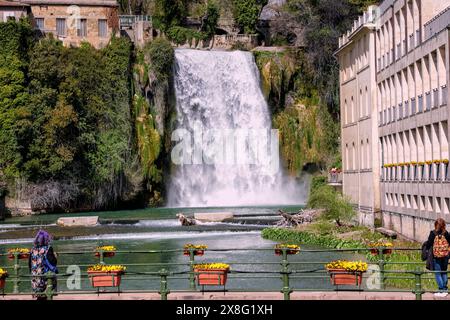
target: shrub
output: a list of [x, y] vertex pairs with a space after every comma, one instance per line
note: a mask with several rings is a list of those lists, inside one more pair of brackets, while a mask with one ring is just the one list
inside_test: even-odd
[[319, 187], [311, 193], [308, 202], [308, 206], [312, 208], [321, 208], [325, 209], [325, 213], [321, 216], [326, 219], [331, 219], [335, 221], [338, 226], [341, 226], [343, 221], [349, 221], [355, 216], [355, 212], [352, 207], [348, 200], [339, 193], [335, 191], [332, 187], [326, 185]]
[[148, 56], [151, 62], [150, 68], [154, 73], [157, 79], [162, 80], [167, 79], [171, 76], [172, 72], [172, 67], [174, 59], [174, 51], [171, 45], [166, 39], [159, 38], [146, 45], [145, 52]]

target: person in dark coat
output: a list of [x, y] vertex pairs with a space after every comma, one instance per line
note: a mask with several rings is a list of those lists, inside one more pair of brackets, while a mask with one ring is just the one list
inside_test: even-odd
[[446, 230], [446, 223], [444, 219], [440, 218], [435, 221], [435, 229], [430, 232], [427, 242], [427, 249], [429, 253], [432, 257], [431, 269], [429, 265], [430, 264], [429, 260], [427, 264], [428, 269], [436, 271], [442, 271], [440, 272], [436, 272], [435, 276], [439, 291], [435, 295], [440, 297], [444, 297], [448, 295], [448, 278], [447, 273], [449, 258], [449, 254], [450, 234]]
[[[41, 276], [49, 272], [58, 273], [57, 266], [57, 256], [51, 245], [52, 238], [49, 233], [40, 229], [35, 238], [33, 247], [31, 250], [29, 258], [29, 268], [32, 276], [31, 280], [31, 284], [34, 298], [46, 300], [45, 292], [47, 287], [47, 277]], [[56, 292], [56, 278], [52, 277], [51, 279], [54, 291]]]

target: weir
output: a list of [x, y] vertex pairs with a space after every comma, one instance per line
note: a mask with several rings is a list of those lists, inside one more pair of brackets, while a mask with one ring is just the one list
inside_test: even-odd
[[[169, 188], [168, 205], [172, 207], [190, 207], [283, 204], [293, 204], [304, 203], [307, 188], [301, 188], [295, 180], [283, 174], [280, 163], [276, 132], [271, 132], [271, 116], [268, 105], [261, 90], [259, 73], [252, 54], [248, 52], [236, 51], [232, 52], [177, 49], [175, 53], [175, 85], [177, 120], [176, 128], [178, 145], [172, 150], [172, 162], [177, 155], [185, 160], [179, 165], [174, 166]], [[178, 152], [181, 143], [185, 152]]]

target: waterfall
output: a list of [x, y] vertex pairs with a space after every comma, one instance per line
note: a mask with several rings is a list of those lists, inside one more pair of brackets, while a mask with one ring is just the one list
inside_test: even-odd
[[[185, 49], [176, 49], [175, 54], [175, 86], [177, 118], [175, 131], [182, 131], [191, 133], [188, 144], [181, 144], [184, 148], [182, 154], [192, 161], [184, 164], [174, 165], [168, 189], [168, 205], [174, 207], [231, 206], [297, 204], [304, 203], [306, 195], [306, 187], [300, 185], [294, 178], [285, 176], [282, 172], [281, 165], [275, 170], [271, 170], [278, 160], [278, 146], [275, 150], [275, 159], [270, 160], [270, 144], [263, 144], [270, 140], [271, 121], [269, 108], [261, 91], [259, 73], [252, 54], [248, 52], [205, 51]], [[225, 152], [222, 161], [209, 162], [194, 155], [199, 142], [203, 143], [203, 157], [208, 158], [208, 151], [217, 149], [204, 147], [206, 145], [215, 146]], [[245, 141], [240, 145], [236, 142], [234, 149], [220, 139], [237, 132], [250, 132]], [[257, 136], [257, 141], [268, 148], [252, 146], [250, 138]], [[206, 134], [196, 140], [196, 135], [199, 131], [203, 133], [212, 132], [213, 138], [205, 138]], [[258, 163], [247, 161], [253, 155], [257, 155]], [[172, 152], [172, 162], [174, 162], [174, 148]], [[236, 157], [240, 157], [245, 161], [237, 161]], [[260, 132], [267, 132], [266, 136]]]

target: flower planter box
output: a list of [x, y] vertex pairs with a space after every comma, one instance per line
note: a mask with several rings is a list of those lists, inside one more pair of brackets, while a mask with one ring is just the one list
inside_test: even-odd
[[[287, 249], [285, 253], [289, 255], [296, 254], [299, 252], [299, 249]], [[283, 249], [275, 249], [275, 254], [279, 256], [281, 256], [283, 251]]]
[[360, 271], [347, 271], [344, 269], [328, 269], [328, 271], [330, 275], [330, 280], [333, 285], [355, 285], [360, 286], [362, 282], [362, 272]]
[[[379, 254], [379, 250], [374, 248], [372, 249], [370, 249], [370, 253], [373, 255], [377, 255]], [[383, 252], [382, 253], [386, 255], [390, 254], [392, 253], [392, 249], [383, 249]]]
[[121, 280], [121, 276], [122, 276], [124, 272], [122, 271], [100, 272], [102, 271], [88, 271], [88, 274], [90, 278], [91, 283], [93, 287], [116, 287], [120, 286]]
[[[106, 251], [104, 252], [103, 253], [103, 257], [111, 257], [115, 256], [115, 252], [113, 251]], [[96, 257], [100, 257], [100, 252], [96, 252], [95, 255]]]
[[[28, 259], [30, 254], [31, 253], [22, 253], [18, 254], [18, 259]], [[11, 253], [7, 255], [9, 260], [14, 260], [14, 255], [15, 254]]]
[[1, 279], [0, 277], [0, 290], [3, 290], [5, 287], [6, 281], [6, 277], [2, 277]]
[[[204, 254], [204, 250], [202, 249], [200, 250], [193, 250], [194, 257], [195, 256], [203, 256]], [[190, 251], [188, 250], [184, 250], [184, 253], [182, 253], [186, 256], [190, 256]]]
[[229, 269], [193, 269], [196, 274], [197, 281], [199, 285], [225, 285], [227, 280], [227, 275], [229, 271]]

